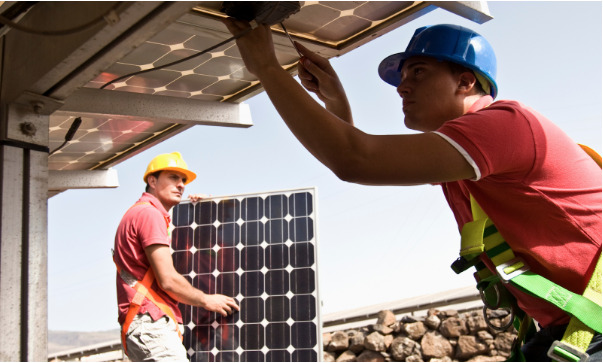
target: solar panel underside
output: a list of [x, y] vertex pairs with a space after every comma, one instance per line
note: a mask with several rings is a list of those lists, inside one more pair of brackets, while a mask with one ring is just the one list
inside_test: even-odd
[[202, 200], [198, 203], [184, 202], [173, 208], [171, 232], [174, 265], [178, 271], [190, 281], [193, 286], [209, 294], [218, 293], [235, 297], [241, 310], [227, 317], [195, 307], [180, 304], [185, 329], [184, 344], [192, 361], [318, 361], [321, 351], [317, 277], [314, 188]]

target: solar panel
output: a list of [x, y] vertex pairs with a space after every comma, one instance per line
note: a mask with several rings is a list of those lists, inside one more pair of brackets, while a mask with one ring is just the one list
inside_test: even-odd
[[318, 298], [314, 188], [205, 199], [199, 203], [184, 202], [173, 208], [171, 232], [174, 265], [178, 272], [187, 278], [193, 286], [209, 294], [219, 293], [236, 298], [241, 310], [227, 317], [195, 307], [180, 304], [185, 329], [184, 344], [192, 361], [292, 361], [318, 361], [322, 354]]

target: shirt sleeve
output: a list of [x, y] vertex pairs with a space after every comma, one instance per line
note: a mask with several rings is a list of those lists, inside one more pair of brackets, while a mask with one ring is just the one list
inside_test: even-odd
[[499, 104], [494, 104], [487, 108], [461, 116], [461, 117], [447, 122], [435, 132], [446, 140], [462, 154], [476, 172], [477, 180], [492, 176], [502, 179], [523, 179], [533, 168], [535, 157], [535, 143], [532, 125], [531, 116], [512, 102], [503, 102]]
[[138, 216], [138, 237], [143, 249], [155, 244], [170, 245], [166, 223], [165, 219], [161, 213], [155, 208], [151, 206], [144, 206], [141, 210]]

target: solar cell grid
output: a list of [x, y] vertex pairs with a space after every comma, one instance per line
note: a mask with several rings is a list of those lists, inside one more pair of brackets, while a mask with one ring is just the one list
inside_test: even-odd
[[211, 294], [218, 293], [235, 297], [241, 310], [227, 317], [189, 306], [180, 305], [185, 325], [184, 344], [192, 361], [318, 361], [322, 347], [320, 346], [317, 281], [314, 189], [288, 191], [207, 199], [197, 203], [184, 202], [173, 208], [171, 232], [174, 264], [178, 272], [187, 278], [193, 286]]

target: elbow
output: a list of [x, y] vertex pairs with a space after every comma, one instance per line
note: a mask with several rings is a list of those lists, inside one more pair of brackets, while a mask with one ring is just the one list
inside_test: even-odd
[[355, 160], [347, 160], [347, 161], [334, 166], [331, 169], [338, 178], [343, 181], [351, 183], [364, 183], [367, 176], [365, 171], [360, 167], [361, 164]]
[[[334, 172], [337, 177], [343, 181], [353, 183], [365, 183], [372, 173], [372, 169], [371, 165], [375, 163], [374, 154], [371, 147], [371, 143], [367, 143], [364, 137], [349, 137], [345, 143], [339, 145], [336, 149], [338, 151], [329, 150], [328, 154], [324, 155], [325, 165]], [[361, 136], [366, 135], [362, 133]]]
[[166, 277], [157, 278], [156, 280], [159, 287], [159, 288], [167, 293], [173, 293], [177, 284], [176, 283], [176, 279], [175, 279], [170, 276], [164, 276]]

